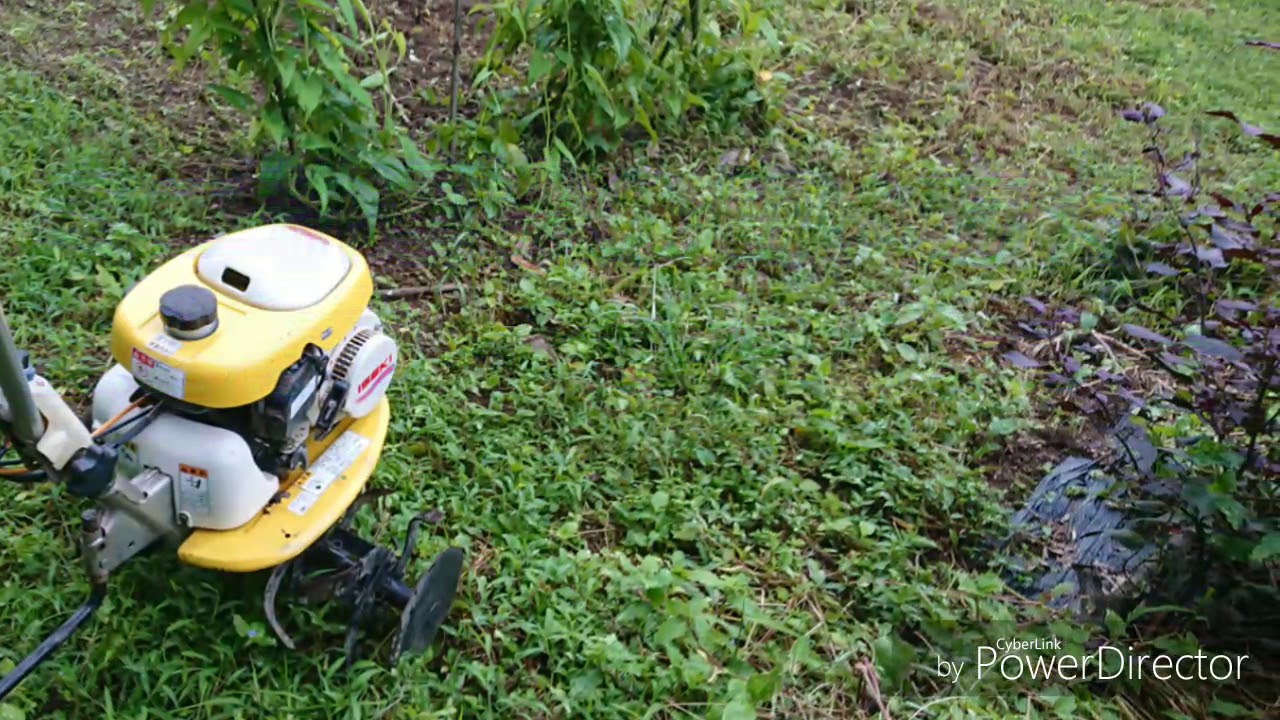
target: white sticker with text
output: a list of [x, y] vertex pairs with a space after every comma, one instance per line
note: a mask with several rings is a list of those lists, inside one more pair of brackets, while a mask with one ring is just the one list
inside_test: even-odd
[[185, 395], [185, 372], [162, 362], [139, 350], [135, 347], [132, 352], [132, 373], [139, 382], [149, 386], [162, 393], [176, 399], [183, 399]]
[[347, 431], [330, 446], [310, 468], [301, 485], [302, 490], [298, 497], [289, 505], [289, 510], [298, 515], [304, 515], [314, 504], [331, 484], [343, 474], [368, 447], [370, 443], [369, 439], [352, 431]]

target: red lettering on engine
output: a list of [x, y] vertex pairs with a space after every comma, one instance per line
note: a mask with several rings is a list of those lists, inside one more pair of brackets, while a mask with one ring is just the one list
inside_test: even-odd
[[357, 400], [362, 400], [376, 388], [377, 384], [388, 376], [394, 370], [395, 364], [394, 356], [388, 355], [368, 376], [359, 383], [356, 389]]

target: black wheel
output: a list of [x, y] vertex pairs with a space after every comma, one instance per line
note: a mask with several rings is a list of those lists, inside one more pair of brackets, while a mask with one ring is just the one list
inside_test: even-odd
[[461, 578], [464, 554], [460, 548], [449, 548], [440, 554], [417, 585], [412, 596], [402, 612], [400, 631], [393, 646], [391, 660], [393, 664], [404, 655], [420, 654], [430, 645], [436, 633], [447, 617], [454, 601]]

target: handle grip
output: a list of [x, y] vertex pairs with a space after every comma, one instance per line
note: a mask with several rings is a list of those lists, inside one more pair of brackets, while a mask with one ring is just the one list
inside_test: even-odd
[[12, 415], [13, 431], [18, 440], [34, 448], [44, 433], [43, 422], [28, 385], [28, 379], [2, 309], [0, 307], [0, 392], [6, 401]]

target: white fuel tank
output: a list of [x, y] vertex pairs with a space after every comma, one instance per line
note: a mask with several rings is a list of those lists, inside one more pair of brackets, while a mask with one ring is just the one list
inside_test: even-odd
[[[248, 445], [236, 432], [163, 413], [121, 450], [117, 473], [131, 476], [147, 468], [156, 468], [173, 478], [175, 493], [175, 511], [180, 521], [193, 528], [222, 530], [238, 527], [253, 518], [279, 489], [279, 481], [275, 476], [262, 472], [255, 463]], [[99, 381], [93, 394], [92, 425], [94, 429], [127, 407], [130, 396], [138, 386], [124, 366], [114, 365]]]

